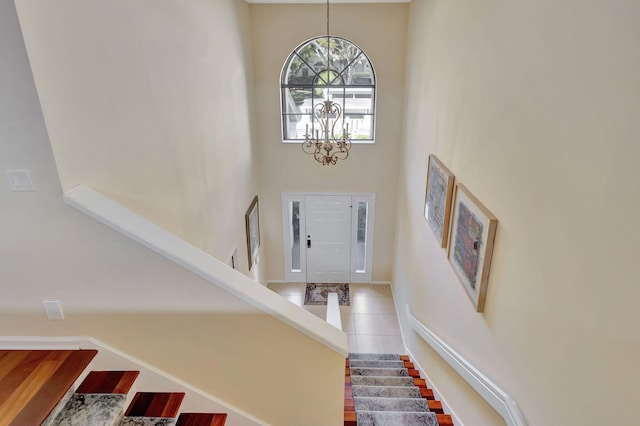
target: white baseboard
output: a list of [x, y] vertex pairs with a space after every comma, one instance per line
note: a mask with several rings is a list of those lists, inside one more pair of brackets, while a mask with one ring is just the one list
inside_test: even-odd
[[[431, 379], [427, 372], [421, 367], [413, 353], [409, 350], [404, 337], [405, 333], [402, 327], [402, 322], [399, 321], [401, 336], [404, 348], [414, 364], [420, 372], [422, 377], [424, 377], [433, 391], [436, 399], [442, 403], [444, 412], [452, 417], [453, 424], [459, 426], [464, 426], [463, 422], [458, 417], [455, 412], [447, 402], [447, 399], [439, 392], [437, 387]], [[393, 291], [393, 287], [391, 287], [395, 309], [397, 314], [403, 312], [398, 308], [397, 299]]]
[[270, 284], [288, 284], [289, 282], [285, 280], [267, 280], [266, 283], [267, 287]]
[[[463, 422], [457, 417], [454, 411], [451, 407], [447, 402], [446, 397], [443, 397], [429, 376], [426, 370], [422, 368], [416, 360], [416, 358], [409, 349], [407, 349], [405, 344], [405, 349], [407, 350], [407, 354], [410, 358], [421, 374], [422, 377], [424, 377], [429, 385], [430, 389], [432, 389], [434, 393], [434, 398], [442, 403], [443, 409], [445, 413], [451, 415], [454, 425], [459, 426], [464, 426]], [[403, 342], [404, 344], [404, 337]]]
[[0, 350], [77, 350], [81, 349], [80, 342], [89, 339], [82, 337], [51, 337], [29, 336], [0, 336]]

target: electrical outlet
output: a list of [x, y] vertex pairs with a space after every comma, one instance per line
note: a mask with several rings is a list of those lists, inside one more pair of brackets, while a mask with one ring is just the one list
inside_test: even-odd
[[23, 192], [30, 192], [35, 191], [29, 171], [25, 169], [26, 170], [6, 170], [10, 183], [12, 191]]

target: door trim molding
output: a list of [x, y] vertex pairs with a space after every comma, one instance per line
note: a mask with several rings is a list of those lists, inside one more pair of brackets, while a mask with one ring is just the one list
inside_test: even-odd
[[364, 273], [355, 273], [356, 258], [355, 245], [357, 209], [352, 209], [352, 241], [350, 282], [359, 283], [370, 283], [372, 275], [373, 249], [375, 218], [375, 193], [347, 192], [283, 192], [281, 196], [283, 235], [284, 266], [285, 270], [283, 282], [306, 282], [306, 250], [300, 250], [300, 271], [292, 271], [292, 260], [291, 251], [292, 247], [289, 218], [289, 203], [299, 201], [300, 227], [300, 241], [301, 247], [306, 234], [305, 214], [305, 196], [351, 196], [353, 205], [359, 201], [366, 201], [370, 203], [368, 208], [366, 257], [365, 261], [367, 266]]

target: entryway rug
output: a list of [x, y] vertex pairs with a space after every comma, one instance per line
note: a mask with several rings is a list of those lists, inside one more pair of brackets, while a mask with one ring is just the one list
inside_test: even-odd
[[338, 294], [339, 305], [350, 305], [349, 286], [348, 284], [337, 284], [315, 283], [307, 283], [304, 304], [307, 305], [327, 305], [327, 293], [333, 292]]

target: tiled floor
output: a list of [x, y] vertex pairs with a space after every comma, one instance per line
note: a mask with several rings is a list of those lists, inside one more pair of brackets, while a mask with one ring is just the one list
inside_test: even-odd
[[[349, 352], [392, 353], [405, 353], [390, 286], [384, 285], [350, 284], [351, 306], [340, 306], [343, 331], [348, 334]], [[286, 284], [269, 284], [268, 288], [323, 319], [326, 319], [326, 306], [311, 305], [303, 305], [306, 284], [288, 283]]]

